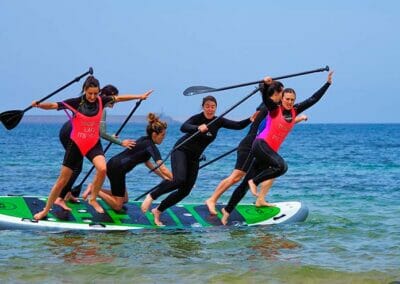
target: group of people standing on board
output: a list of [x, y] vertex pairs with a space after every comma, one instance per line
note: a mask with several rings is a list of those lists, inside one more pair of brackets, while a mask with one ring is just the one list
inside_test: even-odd
[[[164, 164], [157, 146], [162, 143], [166, 135], [167, 123], [161, 120], [153, 113], [149, 113], [147, 119], [146, 135], [136, 140], [127, 139], [121, 140], [113, 135], [107, 134], [104, 107], [112, 107], [115, 103], [133, 100], [147, 100], [153, 90], [137, 95], [118, 95], [118, 89], [111, 84], [101, 88], [98, 80], [92, 76], [88, 76], [82, 87], [82, 96], [59, 102], [33, 102], [32, 106], [47, 110], [53, 109], [65, 110], [69, 118], [60, 131], [60, 139], [65, 149], [65, 153], [60, 174], [50, 192], [45, 208], [33, 216], [38, 220], [45, 218], [55, 203], [66, 210], [70, 210], [65, 200], [76, 201], [76, 197], [71, 192], [72, 187], [82, 169], [84, 156], [92, 163], [96, 170], [94, 177], [82, 196], [99, 214], [104, 212], [96, 197], [103, 199], [112, 209], [119, 211], [123, 209], [123, 204], [128, 201], [126, 182], [126, 175], [137, 165], [143, 163], [163, 179], [145, 198], [141, 206], [142, 212], [147, 212], [151, 207], [153, 201], [168, 193], [167, 197], [151, 210], [156, 225], [162, 226], [162, 213], [189, 195], [196, 181], [199, 170], [200, 158], [204, 151], [215, 139], [221, 128], [240, 130], [251, 124], [249, 131], [237, 148], [237, 159], [233, 173], [219, 184], [210, 198], [205, 201], [211, 215], [217, 215], [216, 205], [219, 197], [234, 184], [242, 180], [233, 193], [228, 203], [221, 211], [222, 215], [221, 222], [227, 225], [230, 214], [249, 189], [257, 198], [254, 206], [274, 206], [265, 199], [274, 179], [284, 174], [288, 167], [283, 158], [278, 154], [278, 150], [296, 122], [307, 120], [307, 116], [300, 114], [320, 100], [332, 83], [333, 72], [329, 72], [326, 83], [310, 97], [301, 103], [295, 104], [296, 94], [292, 88], [284, 88], [282, 83], [266, 76], [259, 86], [263, 101], [251, 117], [238, 121], [216, 116], [217, 100], [212, 96], [203, 97], [202, 112], [194, 115], [184, 122], [180, 129], [185, 134], [178, 139], [171, 153], [171, 172]], [[107, 161], [99, 137], [127, 148]], [[102, 188], [106, 175], [110, 181], [111, 191]]]

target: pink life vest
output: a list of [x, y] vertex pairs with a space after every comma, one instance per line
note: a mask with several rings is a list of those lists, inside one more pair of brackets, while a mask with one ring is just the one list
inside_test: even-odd
[[293, 119], [290, 123], [286, 121], [283, 115], [283, 107], [281, 106], [271, 113], [273, 114], [268, 114], [266, 120], [266, 126], [262, 132], [257, 136], [257, 139], [264, 139], [267, 144], [277, 153], [281, 145], [285, 139], [292, 129], [295, 123], [296, 111], [293, 109], [291, 110]]
[[82, 155], [84, 156], [96, 145], [100, 138], [100, 124], [102, 116], [102, 101], [100, 97], [98, 97], [99, 105], [99, 109], [98, 113], [94, 116], [87, 116], [81, 113], [77, 110], [71, 107], [71, 106], [64, 102], [63, 103], [66, 107], [74, 113], [73, 118], [67, 111], [67, 114], [70, 120], [72, 125], [72, 129], [70, 137], [75, 143], [79, 149]]

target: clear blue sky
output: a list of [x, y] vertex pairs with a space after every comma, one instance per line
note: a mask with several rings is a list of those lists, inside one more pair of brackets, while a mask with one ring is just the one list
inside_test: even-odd
[[[38, 1], [0, 0], [0, 63], [2, 104], [0, 110], [23, 109], [34, 100], [45, 96], [92, 66], [102, 85], [111, 83], [117, 86], [121, 93], [140, 93], [150, 89], [156, 90], [151, 98], [140, 106], [138, 114], [163, 111], [175, 118], [182, 120], [200, 111], [201, 96], [183, 97], [182, 91], [193, 84], [218, 87], [262, 79], [265, 75], [278, 76], [328, 66], [335, 71], [333, 84], [324, 98], [307, 113], [311, 122], [400, 122], [399, 108], [400, 102], [399, 76], [400, 50], [400, 1], [316, 1], [238, 1], [234, 0], [208, 1], [152, 1], [106, 1], [102, 0]], [[325, 82], [327, 72], [282, 81], [286, 86], [296, 88], [299, 101], [309, 96]], [[219, 114], [253, 89], [253, 87], [215, 94], [219, 102]], [[251, 114], [261, 98], [255, 97], [226, 117], [241, 118]], [[81, 86], [80, 82], [49, 100], [58, 101], [78, 95]], [[121, 102], [109, 114], [127, 114], [134, 104]], [[48, 112], [33, 110], [26, 114], [61, 114], [54, 111]]]

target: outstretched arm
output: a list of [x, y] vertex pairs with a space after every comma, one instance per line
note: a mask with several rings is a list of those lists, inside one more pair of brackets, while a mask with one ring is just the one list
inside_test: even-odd
[[129, 94], [123, 95], [114, 96], [115, 103], [116, 102], [121, 102], [133, 100], [137, 99], [146, 100], [150, 95], [153, 91], [154, 90], [150, 90], [142, 94], [136, 95]]
[[328, 75], [327, 82], [317, 91], [310, 97], [304, 101], [300, 103], [295, 105], [294, 108], [295, 108], [297, 113], [300, 113], [309, 108], [319, 101], [325, 93], [331, 84], [332, 83], [332, 79], [333, 71], [330, 71]]
[[49, 102], [45, 102], [37, 103], [37, 101], [33, 101], [31, 105], [33, 107], [40, 108], [46, 110], [56, 109], [58, 108], [58, 104], [57, 103]]

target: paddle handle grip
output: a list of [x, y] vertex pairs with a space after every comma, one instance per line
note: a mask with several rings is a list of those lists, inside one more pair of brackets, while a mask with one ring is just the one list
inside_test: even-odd
[[[37, 101], [37, 105], [38, 104], [46, 100], [59, 92], [73, 84], [73, 83], [78, 82], [84, 77], [90, 74], [91, 76], [93, 73], [93, 69], [91, 66], [88, 71], [82, 74], [71, 81], [43, 98]], [[29, 106], [22, 111], [25, 112], [31, 109], [34, 106]]]

